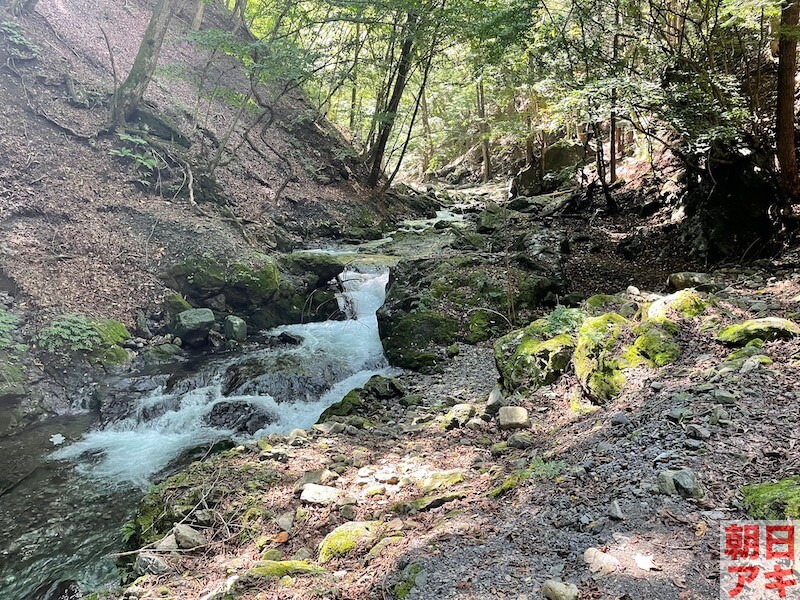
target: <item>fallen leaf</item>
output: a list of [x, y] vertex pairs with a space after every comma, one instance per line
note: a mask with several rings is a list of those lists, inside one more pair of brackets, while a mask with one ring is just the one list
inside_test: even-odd
[[705, 521], [699, 521], [695, 528], [695, 535], [698, 537], [703, 537], [708, 531], [708, 526]]
[[272, 538], [273, 543], [282, 544], [287, 542], [289, 538], [289, 536], [288, 532], [282, 531]]

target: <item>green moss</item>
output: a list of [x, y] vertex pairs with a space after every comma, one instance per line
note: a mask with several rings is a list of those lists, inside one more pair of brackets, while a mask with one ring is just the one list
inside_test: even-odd
[[795, 323], [787, 319], [769, 317], [760, 319], [747, 320], [742, 323], [729, 326], [720, 331], [717, 337], [718, 341], [732, 345], [744, 345], [758, 339], [765, 341], [780, 339], [790, 339], [800, 334], [800, 327]]
[[405, 568], [402, 573], [400, 579], [394, 588], [394, 595], [397, 600], [405, 600], [415, 586], [417, 577], [422, 570], [420, 565], [412, 563]]
[[[634, 333], [637, 337], [632, 347], [634, 354], [643, 357], [656, 366], [661, 367], [671, 363], [679, 358], [681, 350], [674, 337], [678, 330], [677, 324], [667, 319], [646, 321], [634, 327]], [[636, 363], [633, 356], [628, 356], [628, 361], [632, 364]]]
[[322, 565], [334, 558], [339, 558], [345, 556], [355, 550], [359, 545], [364, 546], [370, 545], [376, 541], [379, 534], [380, 521], [370, 521], [368, 522], [350, 522], [337, 527], [324, 538], [319, 547], [319, 561]]
[[494, 498], [502, 496], [516, 488], [530, 477], [532, 473], [530, 470], [525, 469], [516, 471], [509, 476], [498, 486], [487, 492], [487, 496]]
[[311, 564], [306, 561], [296, 560], [277, 561], [275, 560], [263, 560], [258, 562], [250, 569], [246, 572], [246, 576], [251, 579], [276, 578], [280, 578], [288, 575], [311, 574], [324, 572], [324, 569]]
[[334, 416], [348, 416], [354, 413], [358, 408], [362, 407], [363, 403], [357, 390], [352, 390], [340, 401], [332, 405], [325, 410], [319, 418], [318, 422], [323, 422]]
[[447, 489], [455, 485], [464, 481], [464, 476], [462, 470], [452, 470], [440, 472], [432, 473], [420, 482], [420, 486], [423, 493], [427, 494], [442, 489]]
[[168, 277], [178, 290], [190, 296], [197, 298], [207, 298], [220, 293], [226, 284], [226, 268], [215, 259], [208, 257], [195, 257], [174, 266], [168, 271]]
[[733, 351], [725, 358], [726, 365], [736, 369], [740, 368], [748, 358], [755, 357], [758, 362], [765, 365], [771, 364], [773, 362], [771, 358], [761, 353], [763, 344], [762, 340], [757, 340], [762, 343], [760, 345], [749, 343], [744, 347]]
[[257, 270], [238, 263], [233, 265], [227, 277], [227, 284], [225, 288], [226, 299], [233, 306], [257, 305], [273, 297], [279, 289], [281, 280], [277, 265], [272, 261], [268, 261]]
[[627, 361], [619, 355], [618, 345], [623, 332], [629, 325], [627, 319], [615, 313], [608, 313], [603, 315], [587, 319], [578, 332], [577, 343], [573, 357], [575, 371], [584, 388], [593, 398], [602, 402], [606, 402], [618, 396], [627, 381], [623, 371], [628, 365]]
[[709, 303], [703, 299], [699, 293], [692, 289], [684, 289], [667, 296], [656, 301], [648, 309], [648, 314], [650, 318], [655, 319], [664, 318], [674, 315], [687, 319], [691, 319], [703, 314], [707, 310]]
[[489, 339], [503, 326], [503, 322], [502, 318], [495, 314], [482, 310], [475, 310], [469, 313], [468, 319], [466, 341], [471, 344], [475, 344]]
[[130, 359], [129, 353], [124, 349], [118, 346], [113, 346], [102, 350], [98, 353], [96, 359], [100, 364], [109, 365], [115, 365], [126, 364]]
[[0, 398], [6, 397], [6, 398], [22, 396], [26, 394], [25, 380], [26, 378], [25, 373], [20, 365], [13, 363], [10, 358], [5, 357], [0, 352]]
[[777, 520], [791, 519], [795, 520], [800, 518], [800, 477], [796, 476], [773, 482], [745, 486], [742, 490], [745, 503], [751, 516], [756, 519]]
[[106, 320], [97, 323], [96, 328], [104, 345], [109, 346], [119, 345], [132, 337], [127, 328], [120, 322], [113, 320]]
[[588, 298], [583, 302], [582, 307], [587, 314], [594, 316], [610, 311], [618, 311], [625, 304], [625, 300], [619, 296], [604, 294], [596, 294]]
[[170, 294], [165, 297], [163, 302], [166, 314], [170, 322], [174, 321], [178, 314], [187, 310], [189, 310], [193, 307], [179, 294]]
[[460, 328], [458, 322], [453, 318], [429, 309], [419, 309], [413, 312], [401, 314], [382, 321], [382, 335], [387, 356], [394, 365], [420, 371], [429, 370], [437, 365], [440, 359], [437, 355], [424, 350], [433, 344], [449, 345], [455, 342]]

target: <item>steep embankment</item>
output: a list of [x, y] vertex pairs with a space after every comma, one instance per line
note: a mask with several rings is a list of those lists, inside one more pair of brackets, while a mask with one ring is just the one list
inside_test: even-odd
[[[167, 288], [161, 276], [167, 265], [190, 255], [203, 255], [251, 263], [263, 255], [302, 244], [321, 235], [357, 237], [391, 215], [377, 203], [369, 201], [359, 182], [360, 166], [353, 152], [335, 130], [322, 120], [296, 89], [260, 89], [266, 108], [253, 107], [241, 114], [239, 105], [250, 87], [246, 75], [236, 60], [187, 39], [193, 4], [183, 3], [174, 20], [159, 60], [160, 68], [146, 95], [150, 116], [131, 124], [128, 140], [113, 134], [98, 134], [107, 120], [106, 102], [115, 85], [109, 51], [119, 79], [129, 71], [149, 18], [152, 2], [42, 2], [33, 13], [17, 18], [4, 13], [0, 18], [0, 103], [4, 107], [0, 151], [0, 207], [2, 215], [0, 267], [2, 288], [27, 300], [26, 308], [44, 317], [71, 311], [133, 323], [136, 309], [149, 310], [161, 300]], [[209, 4], [200, 35], [213, 28], [231, 30], [231, 18], [218, 3]], [[211, 178], [208, 169], [218, 151], [222, 157]], [[269, 119], [258, 117], [269, 109]]]

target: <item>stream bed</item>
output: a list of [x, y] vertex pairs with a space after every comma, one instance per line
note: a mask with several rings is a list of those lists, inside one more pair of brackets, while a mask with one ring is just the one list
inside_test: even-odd
[[342, 290], [338, 300], [347, 320], [284, 326], [268, 332], [292, 343], [246, 352], [203, 358], [184, 377], [173, 378], [125, 406], [120, 418], [99, 427], [88, 413], [54, 419], [0, 442], [0, 600], [61, 600], [68, 584], [91, 590], [116, 578], [112, 554], [122, 546], [120, 526], [130, 518], [145, 488], [171, 471], [192, 450], [227, 438], [239, 444], [272, 433], [283, 433], [313, 425], [323, 410], [376, 374], [391, 374], [378, 333], [376, 311], [384, 303], [388, 270], [351, 267], [340, 276]]

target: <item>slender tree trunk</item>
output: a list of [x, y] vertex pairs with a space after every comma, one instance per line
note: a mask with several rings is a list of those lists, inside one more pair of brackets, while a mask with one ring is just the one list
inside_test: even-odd
[[780, 179], [783, 192], [788, 201], [796, 201], [800, 196], [800, 182], [797, 163], [794, 132], [795, 118], [794, 104], [795, 100], [795, 80], [797, 61], [797, 38], [796, 30], [800, 16], [800, 0], [792, 0], [783, 2], [779, 40], [779, 55], [777, 85], [776, 129], [776, 153], [780, 171]]
[[245, 15], [247, 0], [235, 0], [233, 12], [234, 14], [234, 25], [232, 31], [233, 33], [237, 33], [243, 27], [245, 23]]
[[354, 51], [353, 61], [350, 78], [352, 86], [351, 91], [349, 117], [349, 129], [353, 138], [356, 139], [356, 127], [357, 105], [358, 96], [357, 81], [357, 70], [359, 62], [359, 56], [362, 44], [361, 45], [360, 23], [356, 23], [355, 37], [356, 43]]
[[424, 182], [430, 179], [428, 172], [431, 163], [433, 151], [432, 144], [432, 132], [430, 124], [430, 116], [426, 91], [423, 87], [421, 91], [420, 103], [423, 131], [423, 152], [420, 164], [420, 180]]
[[413, 13], [408, 13], [406, 21], [403, 45], [402, 46], [393, 91], [385, 111], [386, 116], [379, 126], [375, 147], [372, 156], [373, 162], [368, 180], [368, 184], [372, 187], [376, 186], [381, 176], [383, 168], [383, 160], [390, 135], [396, 120], [397, 113], [412, 65], [412, 58], [414, 47], [414, 38], [418, 16]]
[[[609, 138], [610, 143], [609, 158], [609, 179], [611, 184], [615, 183], [617, 179], [617, 154], [616, 150], [617, 130], [617, 120], [616, 107], [618, 95], [617, 88], [613, 87], [611, 91], [610, 137]], [[619, 55], [619, 34], [615, 32], [613, 38], [612, 59], [614, 68], [616, 68]], [[620, 12], [619, 5], [615, 5], [615, 26], [619, 28], [620, 22]]]
[[481, 140], [481, 146], [483, 165], [482, 179], [485, 184], [492, 178], [492, 170], [489, 141], [488, 132], [488, 127], [486, 121], [485, 98], [485, 89], [483, 81], [481, 79], [476, 86], [477, 95], [477, 112], [479, 120], [479, 129]]
[[125, 123], [137, 112], [147, 88], [156, 70], [161, 47], [177, 4], [176, 0], [159, 0], [156, 6], [139, 48], [135, 61], [127, 78], [116, 91], [111, 102], [113, 127], [124, 127]]
[[191, 28], [193, 31], [197, 31], [201, 28], [204, 12], [205, 4], [205, 0], [197, 0], [196, 5], [195, 12]]

